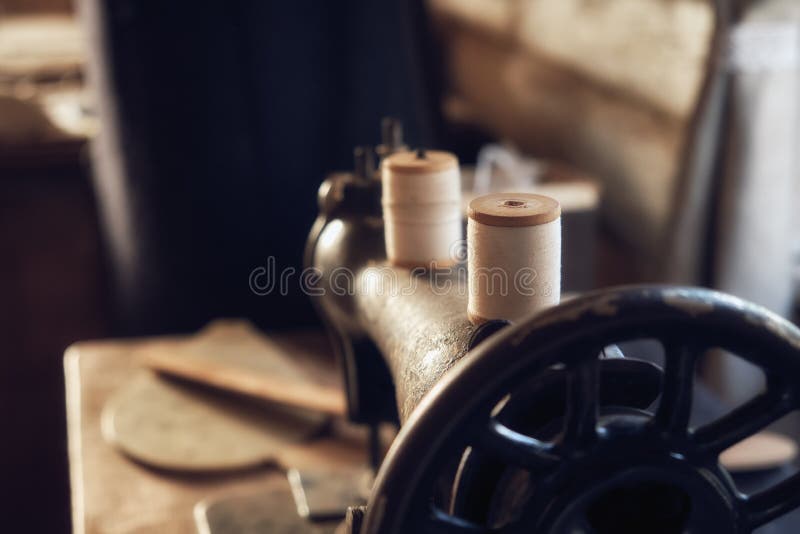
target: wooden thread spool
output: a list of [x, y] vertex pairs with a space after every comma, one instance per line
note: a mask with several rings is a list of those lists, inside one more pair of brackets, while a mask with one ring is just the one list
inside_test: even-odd
[[446, 267], [457, 263], [451, 252], [462, 238], [460, 173], [457, 159], [452, 153], [420, 150], [415, 152], [398, 152], [386, 158], [381, 165], [382, 185], [382, 199], [387, 257], [393, 265], [411, 268], [420, 267], [427, 268]]
[[497, 319], [515, 321], [534, 311], [558, 304], [560, 299], [561, 257], [561, 207], [556, 200], [542, 195], [519, 193], [497, 193], [476, 198], [469, 204], [467, 229], [468, 243], [468, 317], [475, 324]]

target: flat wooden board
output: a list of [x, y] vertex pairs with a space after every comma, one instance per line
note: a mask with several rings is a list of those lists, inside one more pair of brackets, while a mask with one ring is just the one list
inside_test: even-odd
[[194, 336], [184, 338], [162, 339], [145, 344], [135, 352], [139, 361], [151, 369], [270, 401], [335, 415], [345, 415], [346, 409], [341, 373], [336, 366], [327, 339], [321, 331], [305, 331], [276, 335], [265, 335], [245, 321], [216, 321]]

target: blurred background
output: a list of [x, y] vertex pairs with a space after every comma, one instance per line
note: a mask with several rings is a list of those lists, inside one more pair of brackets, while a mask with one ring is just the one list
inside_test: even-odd
[[[304, 240], [316, 214], [316, 189], [326, 173], [350, 169], [353, 145], [380, 143], [380, 118], [390, 115], [402, 119], [408, 144], [451, 149], [468, 169], [489, 143], [522, 162], [550, 160], [590, 179], [599, 202], [589, 201], [595, 219], [582, 256], [591, 269], [575, 289], [636, 282], [673, 282], [714, 287], [750, 299], [790, 318], [794, 315], [800, 241], [800, 6], [796, 0], [731, 1], [691, 0], [351, 0], [340, 2], [159, 2], [151, 0], [0, 0], [0, 419], [0, 509], [26, 519], [29, 532], [69, 532], [70, 525], [63, 368], [63, 349], [77, 340], [195, 331], [217, 317], [245, 317], [264, 328], [287, 328], [317, 321], [303, 294], [257, 296], [249, 289], [248, 275], [273, 255], [279, 268], [301, 267]], [[749, 388], [746, 368], [720, 367], [716, 381], [723, 396]]]

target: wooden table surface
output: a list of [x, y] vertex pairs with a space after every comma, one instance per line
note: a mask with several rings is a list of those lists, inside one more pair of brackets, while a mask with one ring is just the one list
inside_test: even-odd
[[[194, 505], [201, 500], [235, 494], [253, 494], [286, 484], [285, 472], [279, 466], [266, 467], [225, 475], [183, 475], [157, 471], [131, 461], [106, 443], [101, 435], [100, 414], [106, 400], [138, 370], [133, 354], [142, 341], [102, 341], [78, 343], [69, 348], [65, 355], [68, 436], [74, 534], [148, 533], [193, 534], [197, 532], [192, 514]], [[285, 464], [301, 468], [351, 468], [365, 462], [363, 431], [338, 422], [336, 436], [323, 437], [311, 443], [294, 446], [283, 455]]]

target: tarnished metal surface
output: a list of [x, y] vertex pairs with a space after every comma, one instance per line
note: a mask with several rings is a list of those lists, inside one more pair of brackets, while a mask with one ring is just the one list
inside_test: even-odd
[[310, 284], [311, 299], [324, 323], [342, 369], [349, 417], [352, 421], [371, 424], [396, 418], [392, 380], [380, 354], [362, 327], [356, 311], [354, 295], [357, 288], [354, 275], [372, 261], [379, 261], [384, 257], [383, 224], [380, 215], [380, 181], [358, 182], [347, 174], [334, 174], [320, 186], [318, 199], [320, 214], [311, 231], [306, 248], [305, 259], [306, 268], [311, 275], [307, 280]]
[[[378, 269], [371, 267], [359, 271], [358, 280], [363, 281], [380, 276], [380, 282], [364, 284], [366, 291], [359, 292], [356, 297], [358, 312], [365, 330], [376, 343], [387, 361], [394, 379], [400, 420], [404, 421], [422, 398], [455, 363], [466, 354], [475, 328], [468, 320], [466, 315], [467, 301], [463, 285], [463, 270], [456, 271], [444, 280], [439, 279], [432, 286], [430, 273], [413, 273], [405, 269]], [[440, 288], [441, 283], [451, 282], [449, 291]], [[397, 285], [386, 288], [387, 283]]]
[[464, 267], [454, 268], [453, 272], [432, 274], [391, 267], [386, 263], [382, 221], [379, 216], [380, 182], [356, 183], [347, 175], [333, 175], [320, 189], [320, 217], [309, 239], [306, 261], [319, 275], [312, 299], [325, 322], [343, 366], [351, 419], [367, 422], [390, 418], [385, 405], [392, 392], [383, 368], [386, 361], [396, 390], [396, 402], [400, 419], [404, 421], [422, 397], [454, 363], [466, 354], [476, 328], [467, 319], [465, 273]]

